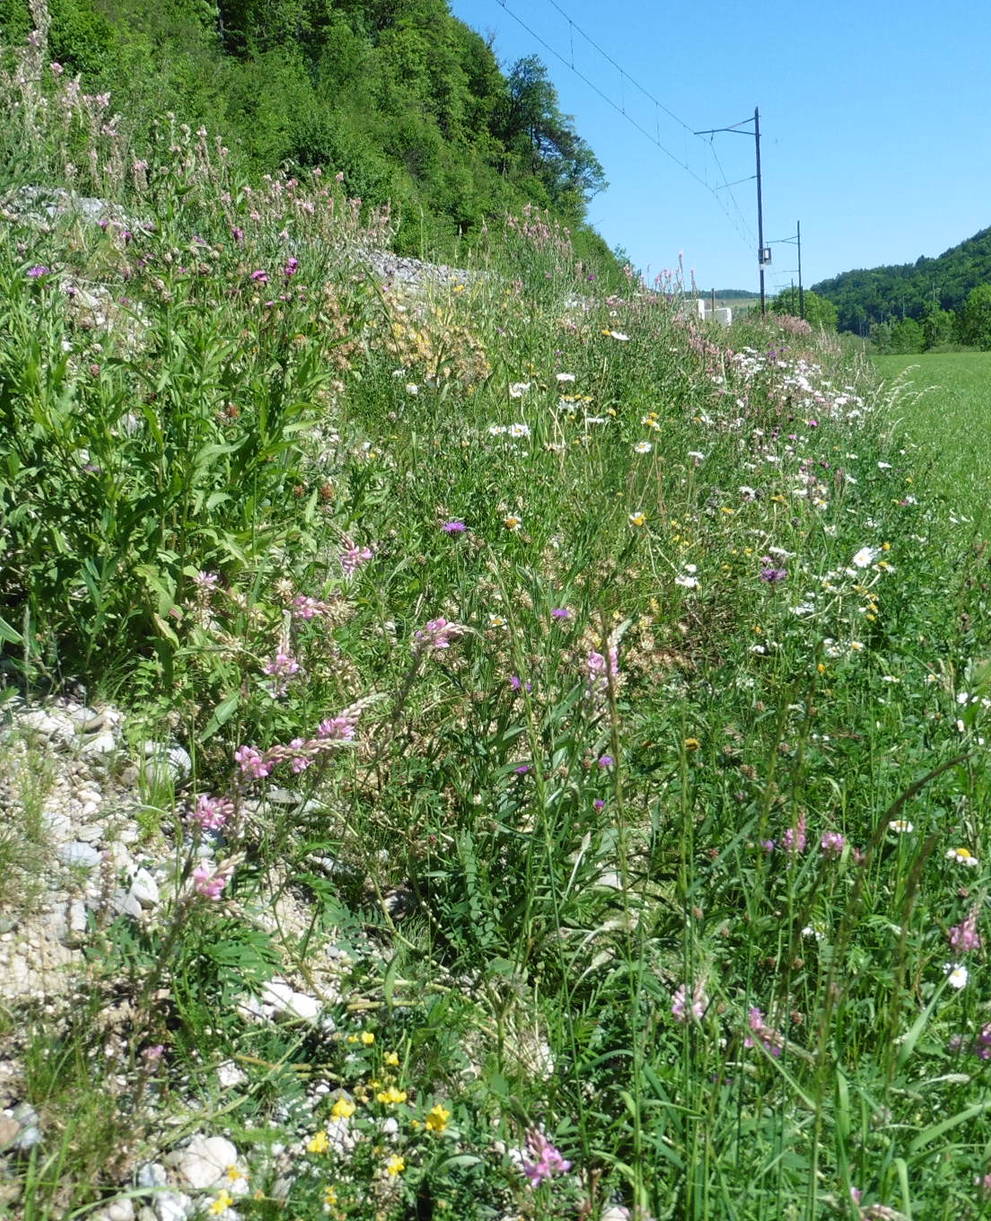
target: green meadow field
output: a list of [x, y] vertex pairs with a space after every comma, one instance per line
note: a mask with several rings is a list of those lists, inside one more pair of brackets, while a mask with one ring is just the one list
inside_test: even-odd
[[895, 435], [908, 437], [920, 444], [927, 455], [926, 465], [934, 484], [977, 523], [983, 522], [989, 509], [988, 479], [991, 474], [991, 352], [875, 356], [873, 362], [889, 387], [897, 384], [903, 390], [897, 397], [891, 417], [895, 425]]

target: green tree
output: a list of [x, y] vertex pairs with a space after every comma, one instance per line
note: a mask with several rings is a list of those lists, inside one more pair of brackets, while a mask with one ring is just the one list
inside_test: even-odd
[[891, 338], [889, 350], [894, 353], [905, 354], [917, 353], [923, 351], [923, 333], [921, 325], [913, 318], [906, 317], [891, 323]]
[[784, 314], [798, 317], [804, 304], [804, 317], [812, 326], [832, 330], [836, 329], [838, 313], [837, 308], [832, 302], [810, 290], [804, 290], [801, 295], [798, 289], [793, 286], [777, 294], [770, 304], [771, 311], [777, 314]]
[[923, 350], [928, 350], [941, 345], [953, 342], [956, 338], [957, 328], [957, 321], [956, 316], [953, 312], [942, 309], [937, 303], [933, 302], [926, 311], [922, 319], [923, 343]]
[[517, 166], [535, 177], [545, 186], [549, 203], [569, 218], [580, 219], [590, 198], [606, 186], [603, 168], [588, 145], [575, 133], [572, 117], [561, 114], [556, 90], [549, 79], [547, 69], [537, 56], [529, 56], [517, 61], [508, 78], [508, 95], [501, 119], [501, 135], [507, 148], [515, 157]]
[[973, 288], [967, 296], [962, 312], [961, 329], [964, 341], [985, 350], [991, 350], [991, 283], [984, 283]]

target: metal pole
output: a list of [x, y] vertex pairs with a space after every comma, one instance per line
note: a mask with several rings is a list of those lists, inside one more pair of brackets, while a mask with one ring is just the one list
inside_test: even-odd
[[804, 321], [805, 317], [804, 294], [802, 280], [801, 253], [800, 220], [796, 222], [797, 233], [798, 271], [800, 316]]
[[759, 258], [760, 306], [762, 317], [766, 316], [765, 278], [763, 258], [764, 252], [761, 167], [760, 146], [759, 109], [755, 107], [754, 117], [755, 131], [757, 198]]

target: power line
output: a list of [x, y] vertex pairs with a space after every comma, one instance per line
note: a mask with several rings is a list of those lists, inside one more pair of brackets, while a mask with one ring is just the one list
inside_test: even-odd
[[[644, 86], [634, 78], [590, 35], [577, 23], [556, 0], [548, 0], [552, 7], [568, 21], [571, 44], [571, 67], [574, 71], [573, 34], [575, 30], [619, 73], [621, 80], [627, 80], [655, 105], [655, 110], [660, 109], [689, 134], [697, 135], [688, 123], [658, 99]], [[731, 189], [730, 198], [743, 229], [732, 221], [725, 209], [722, 209], [745, 241], [752, 241], [756, 236]], [[708, 148], [722, 177], [722, 184], [715, 189], [729, 189], [733, 184], [728, 183], [726, 175], [710, 138]], [[621, 110], [625, 116], [625, 104]], [[714, 190], [706, 183], [708, 190]]]
[[[740, 235], [745, 244], [749, 245], [749, 239], [726, 207], [713, 187], [639, 122], [627, 113], [624, 106], [618, 103], [537, 32], [521, 17], [510, 8], [505, 0], [498, 0], [499, 5], [537, 42], [579, 78], [613, 109], [624, 118], [648, 140], [713, 196], [723, 213]], [[691, 133], [691, 128], [641, 86], [595, 44], [577, 24], [573, 22], [554, 0], [549, 1], [569, 20], [569, 24], [598, 49], [621, 74], [654, 102], [655, 107], [662, 110]]]

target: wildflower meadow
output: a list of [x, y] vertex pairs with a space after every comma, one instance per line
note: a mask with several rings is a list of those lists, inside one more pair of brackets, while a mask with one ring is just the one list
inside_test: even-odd
[[[899, 395], [857, 351], [786, 316], [709, 330], [682, 311], [676, 276], [657, 286], [589, 278], [559, 226], [520, 216], [466, 254], [467, 278], [385, 286], [350, 251], [388, 245], [392, 218], [351, 198], [333, 170], [241, 180], [217, 141], [163, 118], [160, 145], [132, 148], [109, 100], [84, 98], [48, 63], [38, 38], [2, 83], [23, 127], [21, 176], [4, 198], [0, 235], [0, 620], [7, 790], [0, 854], [6, 931], [30, 910], [45, 863], [45, 756], [17, 718], [70, 692], [123, 713], [123, 738], [105, 760], [107, 786], [127, 798], [159, 900], [135, 913], [94, 905], [70, 992], [0, 1003], [0, 1047], [16, 1071], [4, 1087], [37, 1115], [39, 1139], [0, 1150], [0, 1212], [13, 1218], [450, 1219], [978, 1219], [991, 1209], [989, 894], [989, 551], [968, 507], [934, 479], [939, 457], [900, 429]], [[186, 771], [147, 765], [147, 741], [186, 753]], [[94, 221], [71, 202], [93, 194], [115, 203]], [[109, 896], [119, 884], [109, 849], [95, 872]], [[25, 185], [67, 192], [47, 212]], [[208, 1145], [215, 1169], [190, 1168]]]

